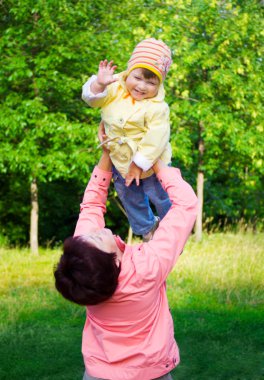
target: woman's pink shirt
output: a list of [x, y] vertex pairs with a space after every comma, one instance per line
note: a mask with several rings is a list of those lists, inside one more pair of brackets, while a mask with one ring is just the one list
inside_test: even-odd
[[[182, 251], [194, 224], [197, 212], [197, 197], [189, 184], [182, 179], [179, 169], [166, 167], [158, 173], [157, 177], [168, 194], [172, 202], [172, 206], [160, 224], [151, 241], [130, 246], [124, 243], [120, 238], [116, 237], [117, 244], [124, 253], [122, 259], [118, 288], [112, 298], [102, 304], [87, 307], [87, 316], [83, 332], [82, 349], [86, 370], [91, 376], [107, 379], [122, 380], [148, 380], [157, 378], [171, 371], [179, 362], [179, 351], [174, 336], [174, 328], [166, 293], [166, 278], [174, 266]], [[103, 171], [95, 167], [85, 192], [78, 221], [74, 236], [85, 235], [105, 227], [104, 218], [108, 189], [113, 173]]]

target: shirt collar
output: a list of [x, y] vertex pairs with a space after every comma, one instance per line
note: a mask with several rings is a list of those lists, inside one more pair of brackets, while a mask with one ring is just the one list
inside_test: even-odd
[[119, 236], [115, 235], [114, 234], [114, 238], [118, 247], [121, 251], [122, 252], [126, 251], [125, 250], [126, 245], [125, 243]]

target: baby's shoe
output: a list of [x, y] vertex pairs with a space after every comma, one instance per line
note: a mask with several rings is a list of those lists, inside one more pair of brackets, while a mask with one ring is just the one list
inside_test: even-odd
[[155, 223], [151, 230], [146, 234], [142, 236], [143, 240], [143, 242], [147, 242], [151, 240], [152, 239], [155, 232], [159, 225], [160, 219], [158, 216], [155, 216]]

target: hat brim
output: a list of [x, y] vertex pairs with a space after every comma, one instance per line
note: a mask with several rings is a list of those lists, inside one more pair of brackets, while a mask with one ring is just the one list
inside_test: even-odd
[[160, 82], [164, 81], [163, 80], [161, 73], [153, 67], [147, 64], [139, 63], [137, 64], [136, 64], [131, 67], [127, 70], [127, 75], [129, 75], [134, 69], [139, 68], [144, 68], [150, 70], [152, 72], [159, 78]]

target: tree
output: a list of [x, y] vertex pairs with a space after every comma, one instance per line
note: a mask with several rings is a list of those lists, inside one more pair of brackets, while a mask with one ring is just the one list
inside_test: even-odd
[[[192, 172], [198, 173], [197, 191], [201, 199], [204, 187], [206, 212], [215, 222], [229, 218], [229, 223], [246, 215], [248, 221], [256, 215], [257, 202], [248, 207], [248, 192], [254, 190], [256, 195], [260, 193], [263, 170], [262, 162], [264, 149], [262, 136], [263, 110], [263, 64], [262, 60], [263, 50], [263, 14], [263, 8], [258, 1], [201, 1], [189, 0], [178, 2], [168, 1], [162, 3], [154, 2], [150, 5], [151, 12], [142, 12], [140, 19], [144, 19], [147, 26], [145, 30], [139, 28], [136, 32], [141, 36], [150, 34], [165, 40], [171, 47], [174, 54], [174, 60], [167, 83], [167, 92], [171, 110], [172, 129], [171, 138], [175, 160]], [[202, 237], [200, 230], [198, 238]], [[247, 171], [247, 181], [245, 175]]]
[[[38, 248], [37, 228], [38, 218], [38, 201], [37, 197], [38, 183], [61, 178], [69, 178], [77, 176], [87, 177], [89, 158], [91, 163], [95, 158], [81, 152], [95, 144], [95, 130], [84, 128], [81, 121], [89, 120], [90, 110], [86, 109], [78, 114], [77, 109], [80, 102], [79, 98], [81, 85], [80, 72], [74, 69], [79, 65], [78, 48], [70, 49], [74, 39], [69, 38], [74, 25], [78, 25], [78, 7], [74, 8], [69, 2], [61, 2], [60, 7], [64, 11], [54, 15], [54, 2], [25, 2], [21, 4], [10, 1], [2, 4], [2, 8], [4, 16], [3, 35], [1, 42], [1, 55], [3, 64], [1, 70], [2, 83], [0, 96], [1, 102], [1, 149], [2, 153], [0, 167], [2, 172], [7, 171], [14, 174], [18, 172], [23, 173], [30, 181], [32, 205], [31, 212], [31, 229], [30, 238], [32, 251], [37, 252]], [[69, 20], [74, 24], [69, 31]]]
[[[18, 3], [13, 0], [8, 0], [0, 4], [2, 17], [0, 49], [2, 62], [0, 70], [0, 148], [2, 153], [0, 163], [1, 182], [18, 183], [24, 184], [25, 180], [43, 189], [45, 184], [60, 181], [80, 181], [84, 184], [99, 153], [95, 148], [97, 143], [96, 130], [100, 118], [99, 111], [86, 107], [80, 99], [81, 86], [92, 73], [96, 72], [98, 63], [103, 58], [113, 59], [118, 65], [119, 70], [124, 70], [133, 48], [142, 38], [153, 37], [162, 39], [171, 47], [173, 54], [173, 63], [165, 83], [167, 98], [171, 111], [171, 137], [174, 164], [181, 166], [184, 175], [193, 184], [197, 183], [197, 191], [204, 196], [204, 211], [206, 225], [232, 223], [242, 218], [250, 222], [264, 215], [264, 206], [261, 191], [263, 183], [263, 43], [263, 7], [259, 1], [211, 0], [167, 0], [111, 1], [111, 8], [105, 0], [99, 2], [64, 0], [57, 1], [27, 0]], [[198, 185], [197, 178], [201, 178], [201, 189]], [[40, 204], [43, 196], [39, 190]], [[109, 223], [117, 223], [118, 217]]]
[[[194, 130], [193, 141], [198, 148], [196, 162], [198, 166], [198, 179], [204, 174], [207, 181], [222, 181], [223, 185], [237, 176], [240, 180], [240, 198], [243, 198], [247, 184], [243, 179], [246, 166], [250, 172], [249, 177], [263, 176], [263, 169], [259, 165], [263, 157], [263, 140], [260, 126], [263, 120], [263, 109], [261, 105], [263, 101], [263, 67], [261, 57], [263, 50], [263, 34], [259, 25], [263, 23], [263, 10], [257, 1], [234, 2], [224, 1], [220, 2], [214, 1], [193, 1], [180, 17], [179, 26], [184, 36], [177, 48], [177, 56], [183, 63], [183, 71], [178, 76], [181, 84], [186, 88], [181, 92], [176, 88], [176, 94], [186, 98], [186, 105], [181, 109], [187, 128]], [[229, 195], [226, 200], [222, 198], [220, 207], [214, 202], [218, 214], [228, 217], [228, 210], [224, 209], [231, 200], [234, 210], [236, 200]], [[197, 189], [199, 195], [204, 184], [200, 180]], [[212, 201], [212, 196], [206, 195], [207, 204]], [[212, 191], [206, 185], [204, 191]], [[198, 239], [202, 237], [197, 228]], [[241, 218], [246, 209], [240, 211]], [[217, 198], [221, 197], [221, 189]], [[192, 99], [198, 100], [193, 103]]]

